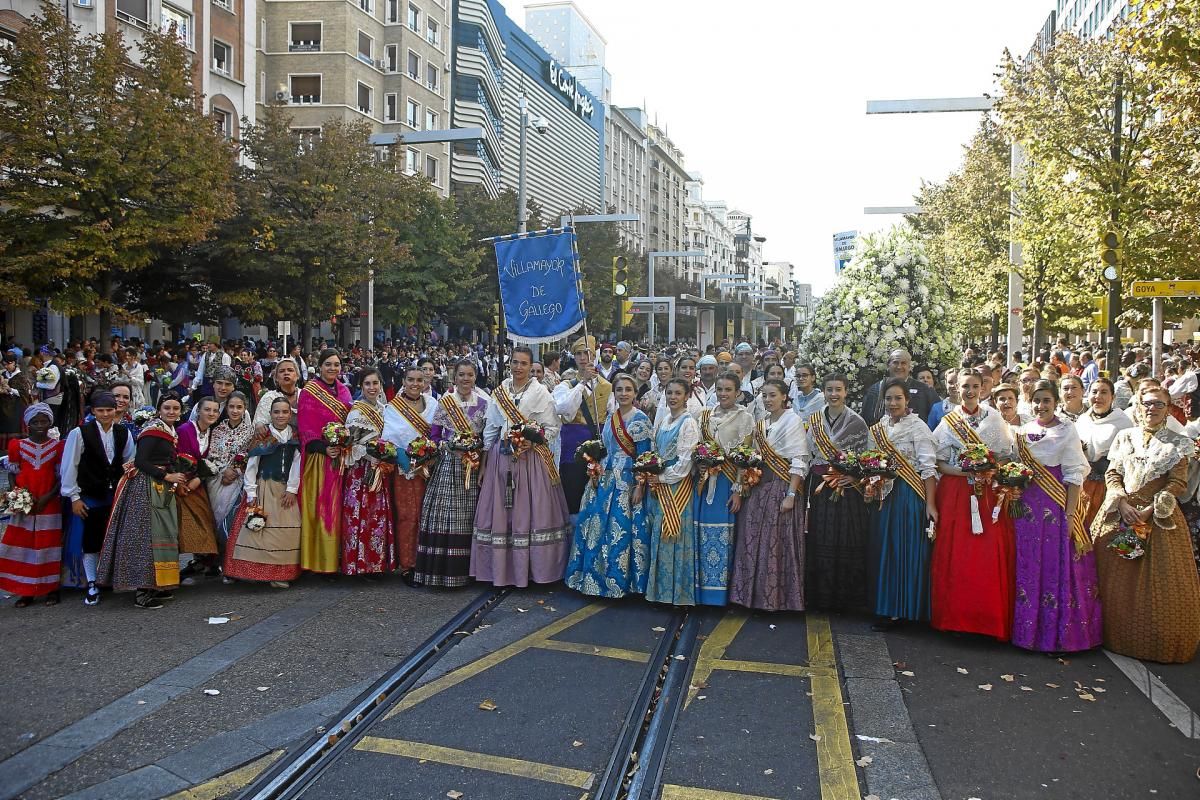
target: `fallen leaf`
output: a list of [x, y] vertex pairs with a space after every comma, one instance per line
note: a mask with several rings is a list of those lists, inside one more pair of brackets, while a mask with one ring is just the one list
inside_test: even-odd
[[455, 790], [451, 790], [446, 793], [446, 797], [450, 798], [452, 800], [458, 800], [464, 796], [462, 792]]
[[862, 741], [874, 743], [885, 743], [889, 744], [894, 743], [892, 740], [885, 738], [868, 736], [859, 734], [855, 737]]
[[674, 656], [674, 659], [680, 661], [686, 660], [686, 656], [681, 654]]
[[582, 741], [578, 740], [573, 740], [572, 745], [574, 747], [579, 747], [583, 745], [584, 744]]
[[915, 673], [913, 671], [905, 670], [900, 672], [900, 674], [909, 677], [915, 677]]
[[772, 775], [774, 770], [769, 768], [763, 771], [764, 776], [765, 775]]
[[903, 670], [907, 668], [906, 662], [900, 661], [898, 662], [894, 662], [893, 665], [897, 670]]
[[1098, 679], [1094, 679], [1094, 682], [1098, 682], [1101, 683], [1105, 682], [1105, 679], [1101, 678], [1096, 678]]
[[260, 687], [256, 687], [256, 690], [260, 692], [264, 692], [266, 691], [271, 687], [265, 686], [258, 686]]
[[1065, 659], [1060, 657], [1061, 658], [1057, 658], [1057, 661], [1061, 664], [1065, 666], [1070, 664], [1070, 660], [1069, 659]]
[[544, 605], [544, 610], [548, 611], [549, 612], [555, 612], [556, 608], [552, 606], [546, 605], [545, 607]]
[[958, 666], [957, 671], [960, 674], [969, 674], [968, 670], [964, 668]]
[[810, 733], [809, 738], [815, 742], [820, 742], [822, 738], [819, 734], [811, 734]]
[[870, 794], [870, 795], [865, 796], [864, 800], [882, 800], [879, 796], [874, 794]]
[[653, 633], [654, 632], [665, 632], [665, 627], [660, 626], [656, 626], [652, 628]]
[[220, 691], [216, 689], [204, 689], [203, 692], [205, 695], [214, 696], [219, 695]]
[[864, 756], [858, 759], [854, 762], [860, 767], [865, 767], [872, 763], [873, 759], [871, 756]]
[[1079, 699], [1090, 702], [1095, 702], [1096, 698], [1092, 693], [1082, 692], [1078, 694]]
[[225, 624], [229, 622], [231, 618], [223, 616], [216, 616], [207, 618], [207, 623], [211, 625], [216, 625]]
[[143, 705], [147, 703], [147, 701], [143, 700], [139, 700], [137, 701], [136, 701], [138, 705]]
[[520, 613], [526, 613], [528, 609], [517, 607], [516, 610]]
[[1015, 676], [1011, 674], [1001, 674], [1001, 679], [1007, 682], [1015, 682]]
[[778, 627], [774, 624], [770, 624], [769, 627], [772, 630], [774, 630]]
[[491, 711], [496, 710], [498, 707], [496, 703], [491, 699], [486, 699], [478, 705], [479, 710]]
[[993, 687], [989, 682], [985, 684], [981, 684], [976, 688], [986, 691], [991, 691]]
[[697, 699], [700, 700], [706, 699], [707, 696], [705, 695], [699, 695], [698, 694]]
[[1046, 683], [1045, 686], [1056, 689], [1061, 687], [1057, 684], [1051, 683]]
[[546, 604], [545, 603], [545, 600], [536, 600], [537, 604], [542, 605]]
[[1031, 688], [1032, 687], [1022, 685], [1020, 688], [1021, 691], [1029, 692], [1033, 692], [1035, 690]]
[[1108, 690], [1102, 687], [1093, 687], [1092, 690], [1095, 693], [1104, 693]]

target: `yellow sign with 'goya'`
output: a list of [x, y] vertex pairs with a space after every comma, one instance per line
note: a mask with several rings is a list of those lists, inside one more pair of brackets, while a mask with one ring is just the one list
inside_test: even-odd
[[1137, 281], [1132, 284], [1132, 296], [1136, 298], [1155, 297], [1200, 297], [1200, 280], [1181, 280], [1175, 281], [1159, 280], [1157, 281]]

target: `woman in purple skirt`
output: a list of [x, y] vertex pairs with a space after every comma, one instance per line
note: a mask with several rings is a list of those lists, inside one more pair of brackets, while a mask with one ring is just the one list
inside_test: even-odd
[[1082, 511], [1079, 506], [1081, 486], [1089, 468], [1073, 423], [1055, 414], [1059, 399], [1057, 387], [1049, 381], [1038, 381], [1032, 397], [1036, 418], [1017, 429], [1018, 459], [1035, 471], [1034, 479], [1020, 497], [1029, 511], [1014, 518], [1017, 559], [1013, 643], [1023, 648], [1055, 654], [1092, 649], [1101, 644], [1103, 633], [1096, 566], [1090, 540], [1082, 524]]

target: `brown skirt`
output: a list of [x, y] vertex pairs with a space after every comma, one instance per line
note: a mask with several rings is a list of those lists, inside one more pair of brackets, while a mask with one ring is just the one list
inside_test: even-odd
[[421, 512], [426, 484], [426, 478], [419, 476], [409, 480], [402, 474], [396, 474], [393, 484], [393, 511], [395, 522], [396, 553], [399, 571], [404, 572], [413, 569], [416, 564]]
[[202, 482], [198, 489], [185, 495], [177, 495], [177, 505], [179, 512], [179, 552], [195, 554], [218, 554], [218, 547], [215, 532], [215, 524], [207, 493]]
[[1084, 481], [1082, 488], [1082, 495], [1081, 502], [1084, 514], [1083, 521], [1085, 530], [1091, 530], [1094, 519], [1104, 503], [1107, 491], [1106, 483], [1102, 480], [1093, 480], [1089, 479]]

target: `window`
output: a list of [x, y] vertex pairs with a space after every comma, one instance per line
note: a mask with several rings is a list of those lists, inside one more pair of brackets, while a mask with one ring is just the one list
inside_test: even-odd
[[432, 183], [437, 184], [438, 180], [438, 170], [439, 164], [438, 159], [432, 156], [426, 156], [425, 161], [425, 175]]
[[89, 8], [93, 7], [93, 0], [75, 0], [76, 5], [82, 7]]
[[221, 109], [213, 108], [213, 116], [217, 130], [226, 139], [230, 139], [233, 135], [233, 115], [229, 112]]
[[148, 27], [149, 19], [149, 0], [117, 0], [117, 7], [116, 14], [117, 18], [142, 27]]
[[193, 28], [191, 15], [178, 10], [165, 3], [161, 6], [160, 19], [160, 24], [164, 32], [169, 32], [174, 27], [175, 33], [181, 42], [190, 48], [192, 44]]
[[385, 113], [384, 120], [388, 122], [393, 122], [397, 121], [398, 109], [398, 95], [394, 93], [385, 94]]
[[373, 14], [373, 0], [359, 0], [360, 9], [369, 14]]
[[418, 172], [421, 154], [416, 150], [407, 148], [405, 156], [405, 166], [404, 170], [407, 175], [414, 175]]
[[371, 36], [359, 30], [358, 35], [358, 56], [360, 60], [364, 60], [368, 63], [373, 63], [373, 40]]
[[230, 0], [213, 0], [213, 5], [228, 11], [232, 11]]
[[313, 52], [321, 50], [322, 40], [322, 22], [291, 22], [290, 29], [289, 51], [296, 52]]
[[440, 27], [435, 20], [427, 18], [426, 40], [431, 44], [436, 46], [440, 46]]
[[395, 23], [399, 22], [399, 0], [388, 0], [387, 22], [391, 23]]
[[439, 126], [439, 115], [434, 111], [427, 109], [425, 117], [425, 130], [437, 130]]
[[388, 73], [393, 73], [398, 71], [398, 49], [397, 45], [385, 45], [385, 68]]
[[435, 92], [439, 92], [439, 79], [440, 75], [438, 65], [427, 61], [426, 64], [426, 87]]
[[360, 82], [358, 84], [358, 108], [362, 113], [370, 115], [373, 113], [373, 92], [372, 88]]
[[407, 65], [407, 71], [410, 78], [417, 81], [421, 80], [420, 71], [420, 57], [415, 53], [409, 50], [408, 54]]
[[420, 31], [419, 23], [420, 17], [420, 10], [415, 6], [409, 3], [407, 13], [407, 26], [413, 31], [419, 33]]
[[321, 75], [311, 76], [290, 76], [291, 103], [296, 104], [312, 104], [321, 102]]
[[227, 76], [231, 74], [233, 53], [231, 46], [217, 40], [213, 40], [212, 47], [212, 67], [215, 72]]
[[415, 129], [419, 129], [420, 125], [420, 105], [411, 99], [406, 100], [406, 115], [405, 120], [406, 124]]
[[292, 132], [296, 139], [298, 145], [301, 150], [311, 150], [321, 137], [321, 130], [318, 126], [317, 128], [293, 128]]

